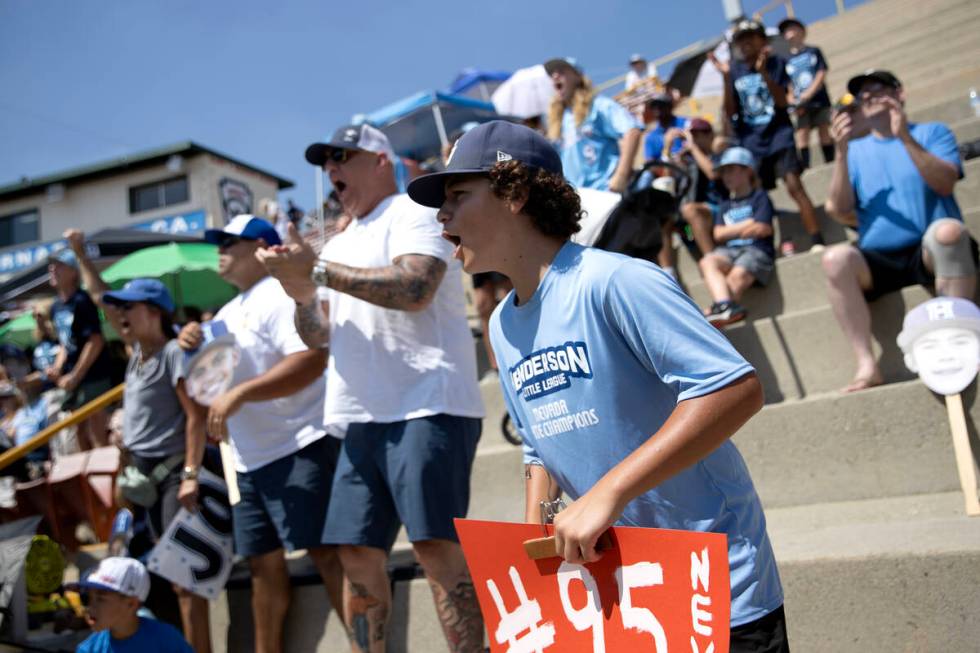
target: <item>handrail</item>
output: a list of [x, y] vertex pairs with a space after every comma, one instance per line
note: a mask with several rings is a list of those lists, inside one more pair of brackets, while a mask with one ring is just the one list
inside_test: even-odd
[[29, 440], [8, 450], [0, 455], [0, 471], [32, 451], [44, 445], [63, 429], [73, 426], [85, 420], [94, 413], [119, 400], [122, 396], [126, 384], [122, 383], [111, 389], [74, 411], [67, 417], [44, 429]]

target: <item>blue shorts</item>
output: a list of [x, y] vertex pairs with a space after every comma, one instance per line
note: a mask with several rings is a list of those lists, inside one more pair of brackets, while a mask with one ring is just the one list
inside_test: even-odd
[[366, 546], [389, 550], [396, 539], [399, 527], [404, 522], [410, 542], [436, 539], [458, 541], [453, 522], [454, 518], [466, 516], [469, 500], [471, 470], [482, 426], [481, 419], [442, 414], [391, 423], [357, 423], [349, 425], [339, 459], [323, 537], [323, 543]]
[[320, 546], [323, 527], [331, 494], [331, 487], [341, 442], [333, 437], [326, 435], [298, 451], [255, 470], [238, 474], [237, 478], [241, 499], [233, 508], [233, 526], [235, 549], [238, 554], [247, 557], [262, 555], [284, 547], [290, 551]]

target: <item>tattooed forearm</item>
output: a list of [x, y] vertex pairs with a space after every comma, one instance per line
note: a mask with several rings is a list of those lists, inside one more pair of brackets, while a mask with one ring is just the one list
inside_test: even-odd
[[295, 308], [294, 321], [297, 331], [304, 343], [311, 349], [321, 349], [327, 347], [329, 342], [329, 323], [318, 298], [306, 304], [297, 304]]
[[356, 649], [366, 653], [374, 651], [379, 646], [372, 646], [378, 642], [384, 642], [388, 613], [388, 604], [381, 599], [371, 595], [365, 585], [349, 581], [348, 586], [349, 594], [346, 611], [349, 622], [348, 634]]
[[446, 590], [436, 583], [430, 581], [436, 601], [436, 609], [452, 653], [473, 653], [483, 651], [484, 625], [473, 583], [469, 579], [458, 583], [454, 588]]
[[396, 258], [391, 266], [380, 268], [356, 268], [334, 263], [327, 263], [329, 283], [331, 288], [385, 308], [409, 311], [422, 310], [431, 302], [446, 271], [446, 263], [435, 257], [417, 254], [408, 254]]

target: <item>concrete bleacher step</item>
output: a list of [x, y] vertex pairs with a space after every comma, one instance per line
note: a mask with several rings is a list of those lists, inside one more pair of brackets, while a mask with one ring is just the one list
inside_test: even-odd
[[962, 495], [956, 492], [839, 503], [821, 503], [789, 509], [767, 510], [768, 524], [786, 596], [787, 627], [793, 650], [827, 652], [955, 652], [977, 651], [980, 640], [980, 594], [976, 589], [980, 574], [980, 519], [964, 517]]

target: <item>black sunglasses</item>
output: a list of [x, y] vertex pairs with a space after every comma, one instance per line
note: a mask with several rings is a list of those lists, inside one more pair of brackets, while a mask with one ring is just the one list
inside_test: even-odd
[[222, 238], [218, 245], [219, 249], [223, 249], [232, 247], [237, 244], [244, 241], [251, 241], [254, 239], [245, 238], [240, 236], [234, 235], [227, 235]]
[[326, 150], [325, 155], [325, 162], [330, 161], [339, 164], [344, 164], [358, 151], [341, 148], [331, 148]]

